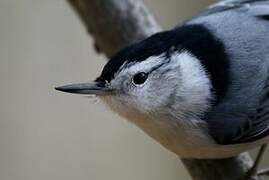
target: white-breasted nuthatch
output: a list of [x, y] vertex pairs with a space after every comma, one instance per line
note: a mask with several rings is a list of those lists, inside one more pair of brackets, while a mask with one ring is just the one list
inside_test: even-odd
[[55, 88], [61, 91], [82, 94], [95, 94], [103, 100], [111, 109], [135, 124], [161, 144], [181, 157], [188, 158], [223, 158], [233, 156], [239, 153], [268, 142], [269, 136], [269, 0], [241, 0], [216, 4], [189, 20], [170, 30], [155, 34], [144, 40], [131, 45], [118, 52], [105, 66], [100, 76], [94, 82], [68, 85]]

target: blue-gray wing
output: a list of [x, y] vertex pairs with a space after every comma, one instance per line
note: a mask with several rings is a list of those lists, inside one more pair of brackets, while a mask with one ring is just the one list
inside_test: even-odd
[[240, 9], [240, 11], [247, 11], [255, 16], [264, 16], [268, 17], [269, 7], [269, 0], [223, 0], [219, 2], [210, 6], [207, 10], [200, 13], [196, 16], [198, 17], [211, 15], [216, 13], [220, 13], [225, 11], [234, 10]]
[[248, 118], [248, 127], [234, 138], [233, 137], [232, 143], [241, 143], [254, 141], [260, 139], [269, 135], [269, 84], [267, 80], [267, 83], [264, 88], [265, 92], [266, 92], [262, 97], [260, 101], [260, 104], [257, 109], [254, 115], [249, 117]]
[[269, 135], [269, 90], [268, 93], [264, 95], [264, 99], [262, 100], [262, 104], [256, 109], [245, 111], [245, 107], [238, 105], [234, 107], [232, 105], [225, 107], [217, 107], [221, 110], [216, 110], [209, 114], [208, 115], [207, 120], [209, 125], [209, 129], [211, 134], [217, 143], [225, 145], [228, 144], [235, 144], [251, 142], [260, 139]]
[[[223, 27], [227, 29], [217, 31], [220, 38], [225, 35], [226, 39], [228, 37], [230, 42], [235, 40], [239, 43], [229, 43], [228, 51], [232, 52], [233, 56], [236, 56], [237, 60], [230, 59], [238, 69], [233, 69], [233, 74], [240, 77], [237, 81], [233, 82], [241, 87], [237, 90], [230, 93], [230, 99], [225, 103], [221, 103], [214, 107], [213, 110], [206, 115], [205, 119], [208, 123], [210, 133], [218, 144], [233, 144], [249, 142], [265, 137], [269, 135], [269, 82], [268, 78], [269, 72], [269, 46], [267, 37], [269, 36], [269, 30], [264, 29], [260, 31], [254, 28], [259, 26], [259, 28], [269, 27], [269, 0], [237, 0], [239, 1], [226, 0], [213, 5], [203, 12], [193, 18], [209, 19], [213, 22], [204, 22], [211, 25], [224, 19], [218, 19], [218, 21], [214, 21], [214, 16], [219, 13], [224, 14], [227, 12], [231, 18], [239, 18], [234, 16], [238, 13], [229, 13], [232, 12], [241, 12], [238, 14], [246, 13], [247, 17], [253, 16], [265, 21], [259, 21], [259, 25], [255, 24], [255, 18], [251, 18], [248, 22], [244, 23], [239, 20], [233, 20], [233, 22], [238, 22], [238, 24], [233, 26], [241, 30], [230, 34], [231, 37], [226, 33], [234, 30], [232, 26], [229, 22], [223, 22], [224, 26], [222, 26], [220, 22], [217, 27]], [[241, 27], [240, 23], [247, 24], [250, 22], [254, 22], [253, 26], [247, 29], [247, 25]], [[240, 72], [240, 66], [245, 68], [243, 73]], [[260, 67], [265, 67], [261, 73]], [[250, 38], [248, 32], [252, 32]], [[255, 72], [249, 72], [256, 68]], [[207, 16], [212, 18], [203, 18]], [[244, 50], [248, 48], [248, 52]], [[245, 18], [242, 21], [249, 19]]]

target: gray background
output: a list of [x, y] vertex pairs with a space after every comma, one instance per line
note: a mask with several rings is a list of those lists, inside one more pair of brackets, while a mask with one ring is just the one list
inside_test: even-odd
[[[56, 92], [53, 87], [67, 83], [85, 81], [95, 78], [100, 72], [107, 59], [102, 55], [97, 55], [92, 49], [92, 41], [83, 26], [64, 0], [0, 0], [0, 90], [0, 180], [7, 180], [127, 180], [162, 180], [167, 179], [172, 180], [189, 179], [187, 174], [177, 156], [168, 151], [152, 140], [140, 130], [131, 124], [109, 111], [102, 103], [92, 99]], [[211, 2], [206, 0], [147, 0], [146, 2], [159, 21], [165, 29], [175, 26], [179, 22], [207, 6]]]

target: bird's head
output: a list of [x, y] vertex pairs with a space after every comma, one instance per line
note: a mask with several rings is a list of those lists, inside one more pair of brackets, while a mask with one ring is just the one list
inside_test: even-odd
[[92, 94], [96, 95], [106, 102], [113, 110], [126, 117], [129, 113], [134, 114], [155, 114], [155, 116], [161, 114], [173, 114], [179, 117], [185, 117], [191, 115], [200, 115], [208, 109], [213, 96], [211, 90], [212, 84], [205, 69], [198, 58], [180, 41], [184, 42], [184, 35], [179, 36], [174, 31], [166, 31], [154, 35], [142, 41], [129, 46], [120, 51], [114, 56], [110, 60], [105, 66], [100, 76], [95, 81], [88, 83], [68, 85], [56, 88], [58, 90], [71, 93], [84, 94]]

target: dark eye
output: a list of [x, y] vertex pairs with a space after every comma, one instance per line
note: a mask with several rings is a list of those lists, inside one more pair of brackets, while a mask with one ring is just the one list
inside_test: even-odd
[[137, 73], [137, 74], [133, 76], [133, 83], [137, 85], [141, 85], [142, 84], [147, 80], [148, 76], [148, 74], [143, 72], [139, 72], [141, 73]]

